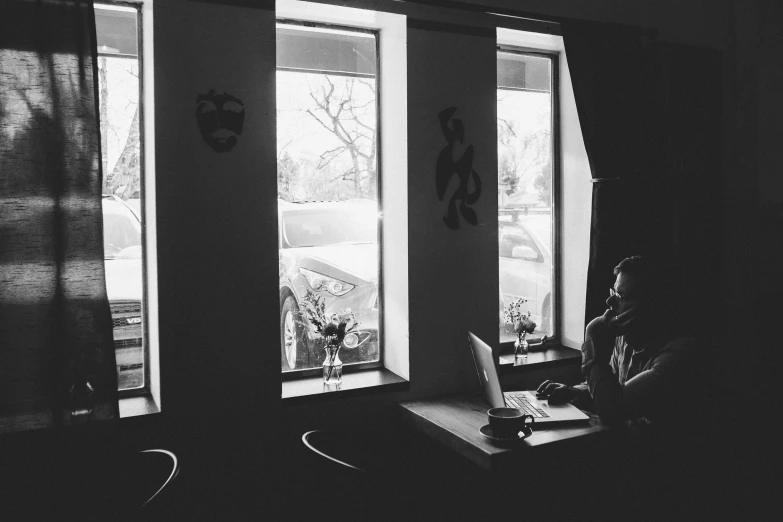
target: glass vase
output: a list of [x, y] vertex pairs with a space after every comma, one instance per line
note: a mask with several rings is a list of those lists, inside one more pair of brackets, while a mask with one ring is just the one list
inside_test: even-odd
[[325, 349], [326, 355], [323, 365], [323, 384], [332, 385], [340, 384], [343, 370], [343, 364], [339, 357], [340, 345], [327, 345]]
[[529, 346], [526, 340], [526, 333], [524, 332], [518, 334], [518, 337], [515, 343], [514, 348], [515, 363], [519, 363], [526, 362], [527, 360]]

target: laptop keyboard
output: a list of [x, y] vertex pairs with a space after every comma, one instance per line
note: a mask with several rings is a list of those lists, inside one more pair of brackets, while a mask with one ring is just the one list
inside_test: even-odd
[[536, 418], [548, 418], [549, 416], [544, 410], [535, 407], [531, 404], [526, 396], [521, 394], [519, 395], [506, 394], [505, 399], [508, 406], [517, 408], [522, 410], [527, 414], [531, 415]]

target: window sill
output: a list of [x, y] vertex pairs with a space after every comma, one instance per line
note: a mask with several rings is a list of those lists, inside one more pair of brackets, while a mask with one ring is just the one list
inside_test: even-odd
[[575, 349], [559, 345], [555, 345], [541, 351], [529, 351], [526, 363], [520, 364], [515, 364], [513, 353], [500, 355], [499, 360], [499, 375], [521, 372], [528, 370], [538, 370], [548, 368], [581, 364], [581, 352]]
[[161, 411], [151, 396], [140, 396], [138, 397], [129, 397], [119, 399], [119, 404], [120, 418], [125, 418], [158, 413]]
[[340, 399], [347, 397], [394, 391], [404, 391], [409, 389], [409, 382], [396, 374], [384, 368], [375, 369], [343, 374], [341, 385], [328, 387], [323, 384], [322, 376], [312, 377], [282, 382], [282, 399], [284, 405], [291, 405], [314, 401]]
[[[46, 409], [42, 408], [41, 409], [20, 415], [0, 415], [0, 435], [19, 433], [34, 430], [51, 428], [50, 415]], [[126, 418], [147, 415], [161, 412], [151, 396], [134, 397], [122, 398], [118, 400], [120, 418]]]

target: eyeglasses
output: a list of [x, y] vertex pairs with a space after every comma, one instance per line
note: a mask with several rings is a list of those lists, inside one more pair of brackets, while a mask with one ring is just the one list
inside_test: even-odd
[[609, 293], [610, 297], [614, 297], [618, 299], [620, 301], [627, 301], [627, 299], [619, 293], [613, 288], [609, 287]]

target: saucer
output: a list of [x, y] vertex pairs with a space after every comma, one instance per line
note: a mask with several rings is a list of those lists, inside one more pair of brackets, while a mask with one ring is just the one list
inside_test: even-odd
[[494, 434], [491, 426], [488, 424], [481, 427], [480, 430], [481, 434], [493, 441], [498, 442], [513, 442], [524, 439], [530, 436], [533, 432], [532, 428], [526, 426], [516, 435], [508, 437], [499, 437]]

